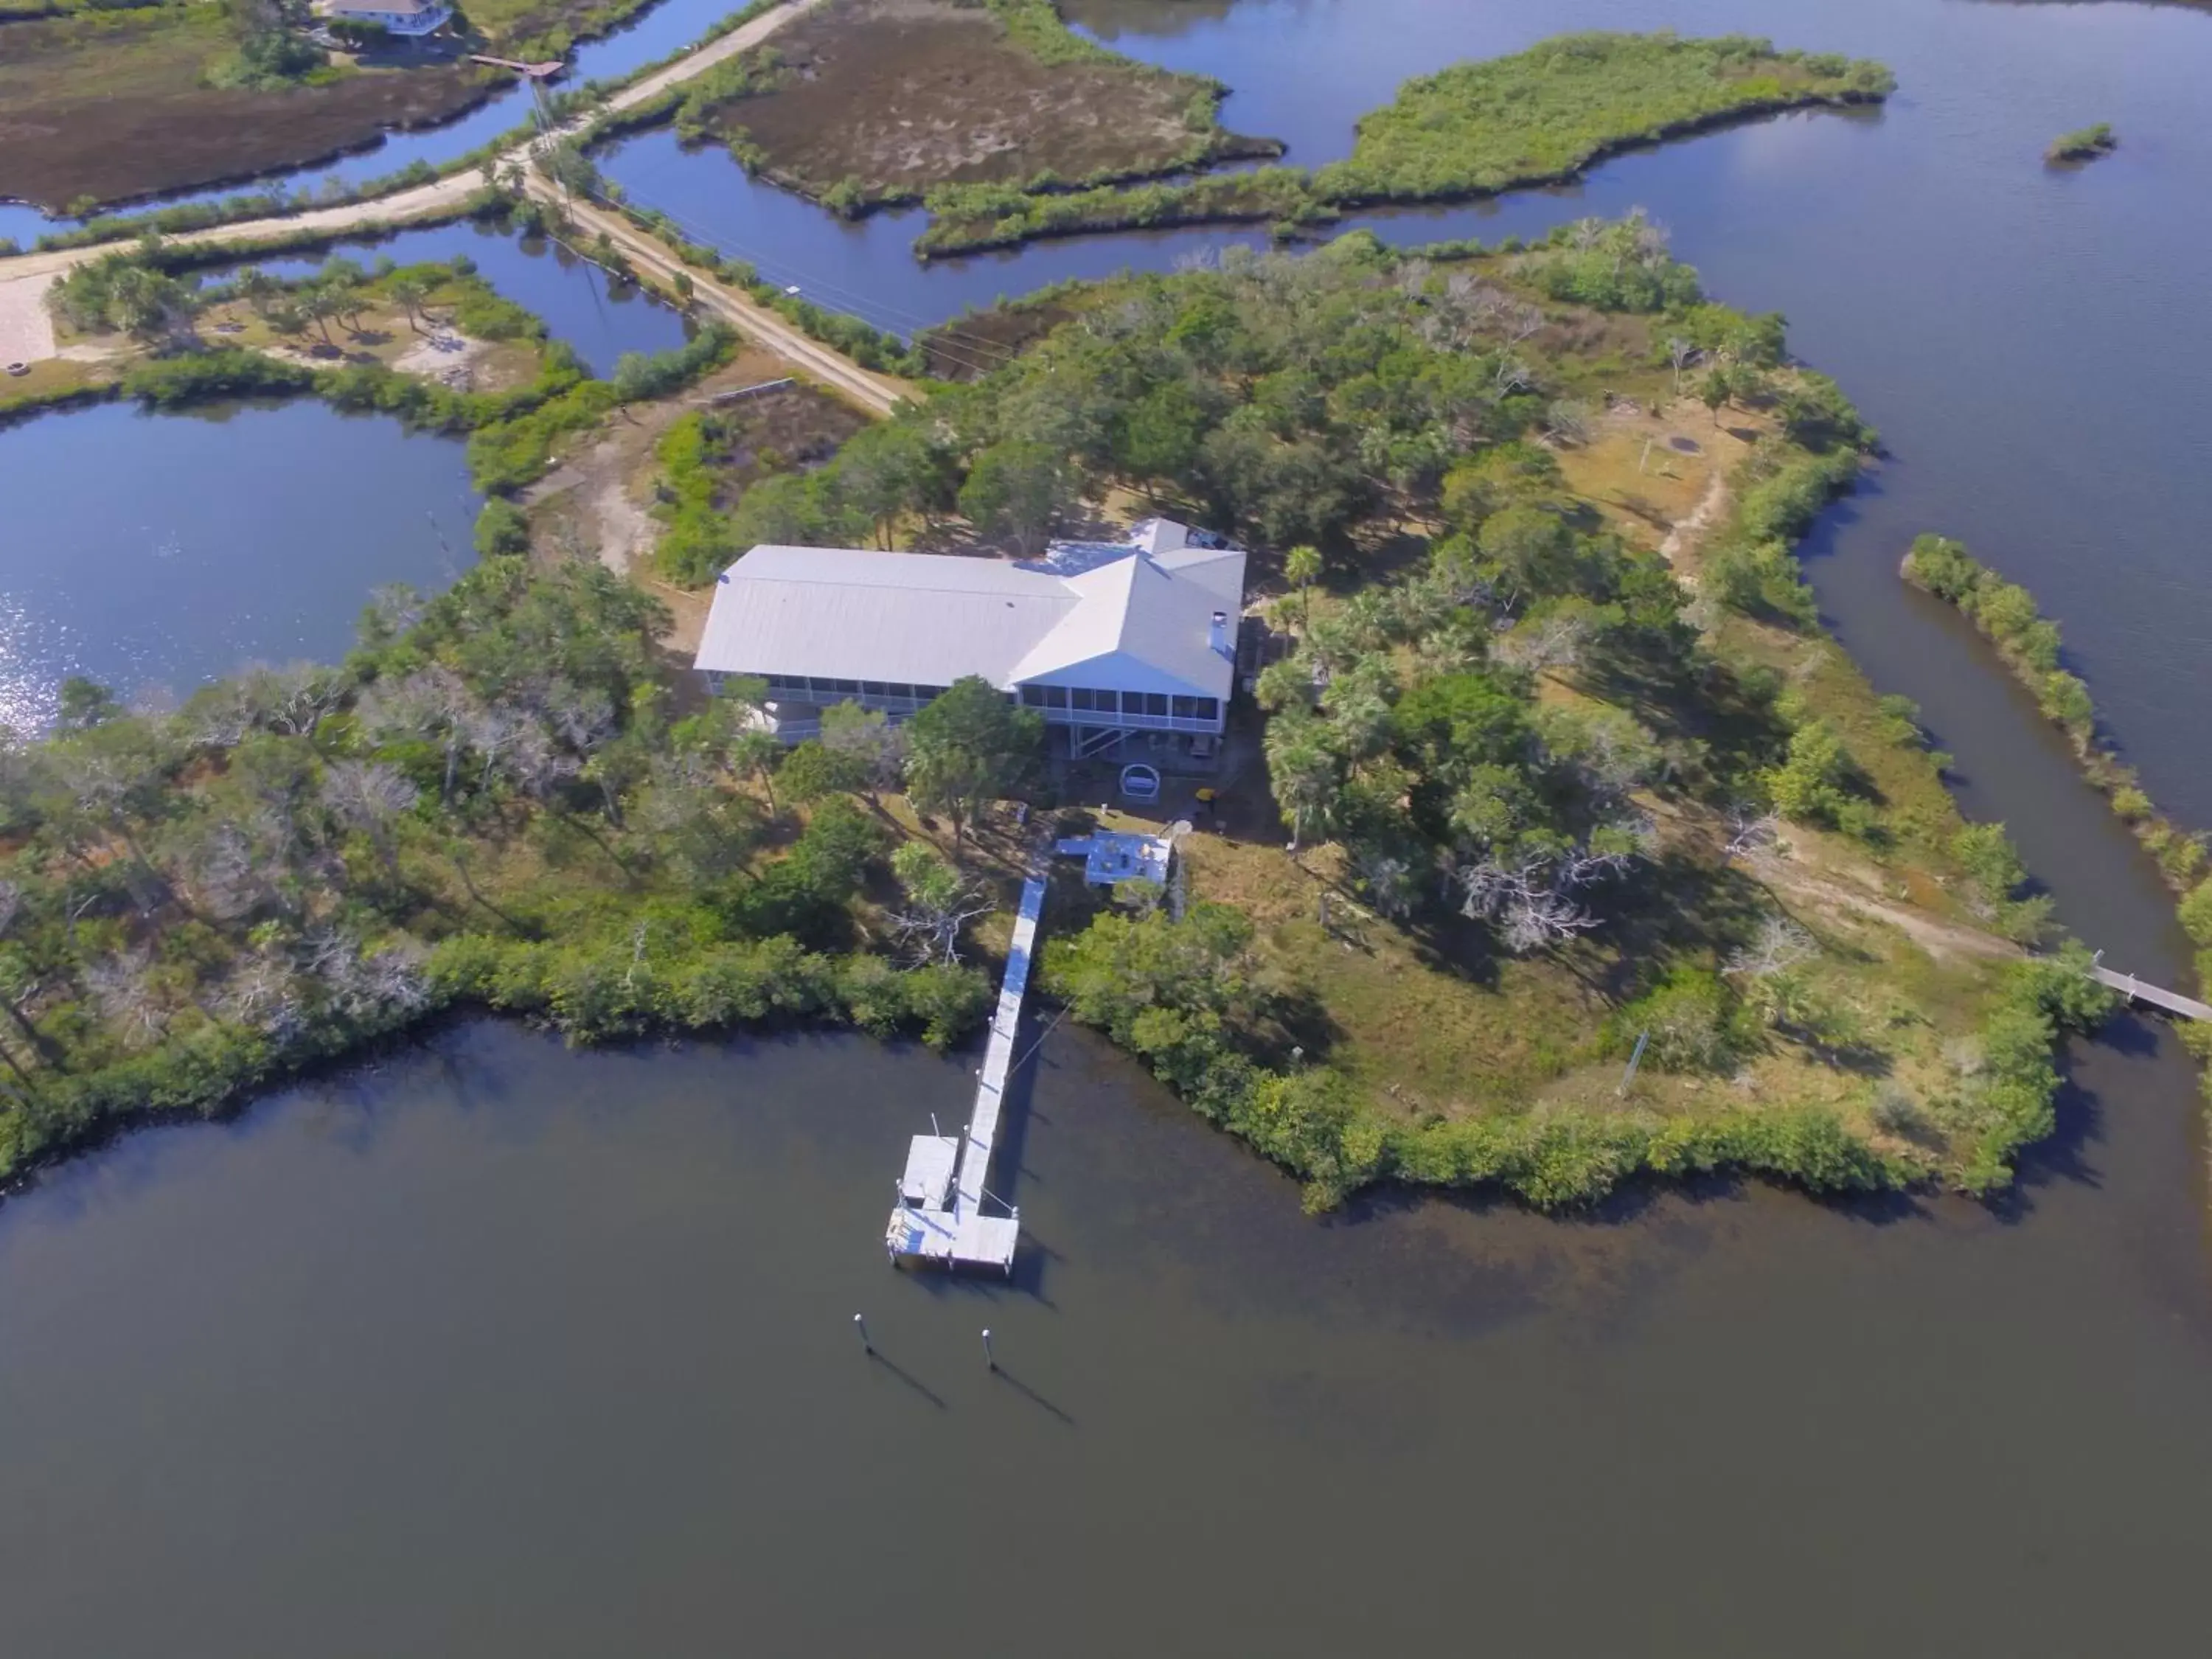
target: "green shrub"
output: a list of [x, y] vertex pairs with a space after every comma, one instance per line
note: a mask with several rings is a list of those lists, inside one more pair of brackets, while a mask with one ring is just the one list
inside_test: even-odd
[[1721, 977], [1709, 969], [1678, 966], [1650, 993], [1622, 1008], [1612, 1024], [1616, 1047], [1632, 1046], [1640, 1032], [1650, 1032], [1644, 1064], [1668, 1072], [1711, 1073], [1728, 1073], [1741, 1059], [1754, 1039], [1751, 1025], [1735, 996]]
[[314, 371], [252, 351], [233, 348], [141, 362], [130, 368], [121, 379], [122, 392], [154, 408], [173, 408], [204, 401], [223, 400], [248, 396], [297, 394], [314, 388]]
[[1813, 720], [1800, 726], [1792, 732], [1786, 763], [1766, 774], [1766, 785], [1776, 808], [1786, 817], [1813, 824], [1839, 827], [1839, 818], [1857, 785], [1859, 769], [1835, 729], [1825, 720]]
[[2180, 921], [2191, 939], [2201, 946], [2212, 947], [2212, 879], [2197, 884], [2182, 901], [2179, 909]]
[[528, 520], [523, 511], [512, 502], [495, 496], [486, 501], [475, 524], [474, 544], [480, 558], [527, 553], [531, 540]]
[[1915, 539], [1905, 560], [1905, 574], [1937, 596], [1965, 610], [1984, 574], [1982, 567], [1970, 556], [1963, 544], [1951, 538], [1924, 533]]

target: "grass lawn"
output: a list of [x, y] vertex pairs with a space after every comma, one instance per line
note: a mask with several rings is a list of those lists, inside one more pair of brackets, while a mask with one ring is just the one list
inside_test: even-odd
[[92, 386], [106, 378], [88, 363], [62, 358], [46, 358], [29, 364], [27, 374], [0, 378], [0, 420], [3, 420], [12, 410], [46, 402], [72, 391]]

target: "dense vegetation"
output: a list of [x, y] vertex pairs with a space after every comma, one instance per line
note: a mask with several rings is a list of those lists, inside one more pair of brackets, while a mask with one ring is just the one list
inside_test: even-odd
[[291, 14], [279, 0], [228, 0], [225, 8], [236, 33], [234, 48], [209, 68], [208, 82], [217, 88], [266, 89], [331, 79], [336, 73], [323, 49], [307, 38], [300, 27], [301, 18]]
[[[2122, 761], [2100, 730], [2094, 704], [2084, 683], [2060, 665], [2063, 645], [2057, 625], [2042, 615], [2033, 595], [2023, 586], [2008, 581], [1952, 538], [1925, 533], [1916, 538], [1900, 566], [1905, 578], [1955, 606], [1995, 645], [2004, 661], [2035, 696], [2045, 716], [2068, 733], [2087, 780], [2109, 799], [2112, 809], [2156, 860], [2168, 883], [2180, 894], [2179, 920], [2199, 951], [2196, 967], [2200, 987], [2212, 986], [2212, 880], [2203, 835], [2185, 831], [2157, 810], [2134, 769]], [[2184, 1033], [2200, 1056], [2212, 1061], [2212, 1033], [2191, 1026]], [[2203, 1081], [2212, 1095], [2212, 1069]]]
[[259, 669], [201, 692], [173, 716], [125, 714], [97, 688], [73, 682], [55, 735], [0, 756], [0, 809], [10, 851], [0, 861], [1, 1172], [70, 1145], [122, 1116], [218, 1108], [244, 1088], [459, 1003], [539, 1017], [578, 1039], [825, 1017], [947, 1042], [975, 1022], [990, 996], [983, 975], [936, 957], [908, 968], [855, 950], [870, 937], [869, 885], [890, 841], [880, 820], [840, 797], [800, 810], [745, 783], [768, 759], [731, 701], [680, 720], [653, 640], [666, 621], [656, 603], [592, 562], [534, 574], [520, 559], [493, 558], [435, 600], [386, 592], [364, 620], [362, 647], [340, 668]]
[[1775, 51], [1769, 41], [1736, 35], [1701, 40], [1671, 35], [1593, 33], [1559, 36], [1510, 57], [1464, 64], [1407, 82], [1394, 103], [1362, 118], [1352, 157], [1311, 172], [1291, 168], [1140, 189], [1043, 194], [998, 185], [947, 185], [927, 196], [933, 222], [916, 246], [926, 257], [1008, 245], [1035, 237], [1112, 228], [1267, 218], [1290, 228], [1323, 221], [1352, 207], [1466, 198], [1573, 178], [1605, 155], [1735, 119], [1797, 107], [1880, 101], [1894, 83], [1881, 64], [1832, 55]]
[[660, 465], [654, 510], [666, 525], [654, 552], [659, 568], [672, 580], [687, 587], [704, 585], [745, 549], [733, 536], [728, 506], [763, 480], [819, 465], [847, 442], [856, 443], [863, 454], [876, 442], [865, 419], [823, 394], [797, 386], [712, 410], [693, 411], [679, 416], [659, 439], [654, 452]]
[[[1055, 295], [1064, 322], [1009, 364], [859, 431], [823, 466], [756, 479], [726, 508], [708, 418], [672, 425], [661, 453], [699, 536], [698, 571], [750, 541], [891, 542], [932, 518], [1030, 548], [1079, 504], [1126, 489], [1282, 555], [1291, 648], [1261, 678], [1267, 781], [1298, 854], [1251, 849], [1267, 893], [1320, 891], [1328, 957], [1384, 946], [1408, 973], [1389, 986], [1480, 1018], [1486, 1006], [1532, 1009], [1542, 1041], [1459, 1099], [1402, 1102], [1341, 1051], [1355, 1012], [1286, 927], [1200, 873], [1184, 919], [1109, 908], [1048, 946], [1048, 982], [1208, 1115], [1297, 1173], [1322, 1205], [1376, 1180], [1501, 1183], [1539, 1205], [1589, 1200], [1639, 1170], [1751, 1170], [1832, 1190], [1936, 1179], [1988, 1192], [2050, 1123], [2055, 1036], [2106, 1005], [2072, 958], [1938, 960], [1793, 896], [1792, 860], [1963, 895], [1989, 924], [2030, 938], [2044, 925], [2000, 829], [1960, 824], [1907, 708], [1876, 702], [1820, 635], [1788, 544], [1855, 472], [1870, 435], [1830, 382], [1788, 365], [1782, 323], [1711, 305], [1642, 217], [1569, 227], [1536, 247], [1398, 256], [1358, 235], [1303, 259], [1231, 252], [1214, 267]], [[479, 530], [488, 564], [443, 599], [382, 605], [344, 668], [254, 674], [164, 719], [118, 715], [95, 688], [73, 688], [64, 730], [0, 772], [25, 963], [0, 1053], [10, 1067], [12, 1157], [63, 1145], [118, 1111], [215, 1105], [238, 1087], [456, 1001], [530, 1012], [580, 1036], [822, 1014], [946, 1039], [975, 1015], [988, 988], [946, 958], [973, 907], [960, 872], [908, 849], [886, 866], [888, 817], [851, 800], [895, 787], [951, 824], [956, 854], [988, 803], [1024, 786], [1036, 720], [969, 681], [900, 732], [845, 709], [787, 757], [739, 719], [749, 690], [682, 720], [650, 651], [659, 607], [592, 565], [526, 575], [527, 519], [498, 501]], [[1618, 381], [1687, 393], [1749, 425], [1730, 512], [1679, 573], [1599, 512], [1574, 481]], [[533, 477], [556, 441], [697, 371], [691, 361], [568, 384], [475, 429], [471, 459], [492, 486]], [[147, 369], [196, 384], [234, 354], [192, 353]], [[1613, 1087], [1638, 1040], [1664, 1093]], [[71, 294], [89, 307], [132, 287], [118, 264]], [[1331, 898], [1372, 940], [1330, 933]], [[852, 951], [897, 942], [921, 969]]]
[[[1407, 258], [1355, 235], [1305, 259], [1228, 252], [1218, 267], [1055, 295], [1073, 319], [1012, 364], [861, 432], [821, 469], [759, 482], [719, 521], [696, 572], [753, 541], [849, 543], [955, 516], [1012, 546], [1034, 546], [1077, 501], [1130, 489], [1267, 549], [1322, 549], [1286, 566], [1303, 593], [1295, 650], [1261, 677], [1268, 776], [1293, 839], [1333, 867], [1346, 900], [1477, 979], [1553, 961], [1606, 988], [1609, 1016], [1555, 1009], [1559, 1079], [1655, 1033], [1648, 1067], [1727, 1078], [1796, 1054], [1846, 1081], [1843, 1094], [1691, 1113], [1516, 1100], [1500, 1110], [1407, 1118], [1328, 1060], [1328, 1006], [1292, 980], [1273, 939], [1206, 897], [1185, 922], [1113, 914], [1048, 947], [1052, 984], [1208, 1113], [1296, 1170], [1325, 1203], [1374, 1178], [1504, 1182], [1538, 1203], [1591, 1198], [1638, 1168], [1750, 1167], [1828, 1187], [1944, 1176], [1978, 1191], [2002, 1182], [2014, 1152], [2048, 1127], [2051, 1034], [2100, 1007], [2074, 965], [1945, 969], [1919, 1013], [1772, 905], [1715, 843], [1771, 844], [1783, 826], [1892, 868], [1936, 871], [2006, 932], [2033, 938], [2045, 924], [2000, 829], [1960, 824], [1907, 708], [1877, 706], [1855, 676], [1794, 684], [1737, 640], [1820, 640], [1788, 544], [1855, 474], [1868, 433], [1830, 381], [1787, 365], [1781, 322], [1710, 305], [1647, 221], [1580, 224], [1521, 252]], [[1716, 413], [1736, 408], [1768, 430], [1739, 471], [1735, 509], [1704, 549], [1695, 601], [1662, 561], [1608, 529], [1562, 472], [1594, 422], [1592, 368], [1565, 341], [1591, 315], [1620, 316], [1663, 383], [1668, 356]], [[1318, 566], [1332, 589], [1308, 617]]]

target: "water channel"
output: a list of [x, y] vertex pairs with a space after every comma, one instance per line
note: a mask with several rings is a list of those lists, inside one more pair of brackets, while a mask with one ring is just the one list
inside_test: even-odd
[[[260, 1104], [232, 1123], [136, 1134], [0, 1206], [0, 1548], [11, 1653], [789, 1653], [1010, 1645], [1066, 1654], [1370, 1651], [1409, 1641], [1565, 1652], [2153, 1654], [2189, 1644], [2212, 1451], [2212, 1305], [2193, 1080], [2157, 1027], [2128, 1019], [2078, 1056], [2057, 1139], [2031, 1161], [2016, 1203], [1826, 1206], [1757, 1188], [1638, 1194], [1593, 1222], [1548, 1223], [1500, 1206], [1385, 1203], [1325, 1224], [1301, 1218], [1290, 1186], [1194, 1121], [1124, 1061], [1062, 1029], [1044, 1045], [1014, 1183], [1036, 1250], [1011, 1291], [890, 1273], [873, 1243], [901, 1136], [963, 1105], [963, 1066], [842, 1039], [574, 1055], [507, 1026], [464, 1025], [386, 1065]], [[1881, 685], [1921, 700], [1977, 816], [2006, 817], [2075, 930], [2151, 974], [2181, 969], [2168, 897], [2029, 708], [1948, 616], [1899, 589], [1893, 563], [1912, 532], [1943, 527], [2039, 592], [2154, 792], [2191, 821], [2212, 823], [2193, 718], [2212, 590], [2197, 563], [2212, 488], [2192, 455], [2212, 369], [2192, 291], [2212, 255], [2191, 184], [2212, 173], [2197, 94], [2212, 65], [2212, 18], [2182, 9], [1882, 0], [1776, 16], [1742, 0], [1467, 8], [1435, 0], [1084, 1], [1079, 15], [1121, 49], [1230, 81], [1229, 120], [1323, 160], [1404, 75], [1576, 26], [1743, 27], [1892, 62], [1905, 88], [1880, 117], [1774, 121], [1607, 165], [1582, 190], [1376, 223], [1394, 240], [1525, 232], [1577, 214], [1650, 207], [1723, 298], [1788, 311], [1797, 349], [1838, 378], [1889, 439], [1893, 458], [1815, 538], [1814, 576], [1840, 632]], [[1014, 258], [923, 269], [906, 257], [911, 220], [847, 227], [650, 136], [612, 157], [612, 176], [823, 299], [912, 322], [1052, 281], [1221, 244], [1220, 233], [1048, 245]], [[2078, 175], [2042, 172], [2042, 143], [2093, 118], [2120, 125], [2121, 154]], [[852, 1312], [866, 1310], [883, 1359], [860, 1354]]]

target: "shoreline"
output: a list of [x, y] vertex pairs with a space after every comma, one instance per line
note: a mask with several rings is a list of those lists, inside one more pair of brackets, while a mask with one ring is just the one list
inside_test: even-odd
[[[1827, 1106], [1792, 1103], [1786, 1096], [1759, 1109], [1729, 1108], [1714, 1117], [1638, 1109], [1625, 1117], [1560, 1108], [1501, 1117], [1458, 1117], [1425, 1128], [1354, 1114], [1331, 1133], [1333, 1176], [1323, 1176], [1294, 1152], [1193, 1100], [1197, 1110], [1243, 1132], [1258, 1152], [1289, 1165], [1340, 1199], [1379, 1178], [1443, 1187], [1496, 1185], [1540, 1207], [1572, 1206], [1601, 1195], [1638, 1169], [1672, 1176], [1735, 1168], [1787, 1180], [1810, 1191], [1899, 1189], [1932, 1184], [1962, 1185], [1985, 1194], [2002, 1187], [2010, 1157], [2041, 1133], [2057, 1077], [2045, 1055], [2020, 1083], [2029, 1115], [1984, 1143], [1977, 1157], [1952, 1172], [1900, 1146], [1887, 1149], [1849, 1128]], [[603, 383], [581, 379], [551, 394], [563, 409], [549, 410], [544, 396], [501, 413], [514, 443], [480, 422], [471, 457], [479, 485], [498, 500], [537, 476], [553, 438], [604, 416], [609, 402]], [[1767, 534], [1799, 537], [1828, 498], [1856, 476], [1807, 452], [1808, 477], [1785, 471], [1782, 506], [1762, 499], [1763, 483], [1735, 477], [1727, 523], [1705, 526], [1705, 543], [1729, 539], [1755, 511]], [[189, 1065], [179, 1109], [203, 1111], [240, 1090], [253, 1090], [294, 1056], [254, 1053]], [[501, 991], [505, 973], [473, 965], [445, 974], [426, 1012], [471, 1005], [534, 1015], [553, 1008], [542, 995]], [[2067, 965], [2045, 962], [2006, 969], [2006, 992], [2039, 1026], [2057, 1022]], [[716, 1028], [720, 1016], [675, 1018], [660, 1012], [596, 1026], [560, 1017], [573, 1037], [617, 1038], [653, 1030]], [[218, 362], [198, 367], [222, 384], [196, 382], [191, 360], [184, 360], [169, 394], [186, 398], [237, 391]], [[289, 392], [324, 391], [318, 372], [270, 360], [261, 371]], [[1838, 652], [1850, 698], [1872, 701], [1857, 668]], [[307, 1058], [342, 1052], [349, 1039], [343, 1035], [309, 1045]], [[489, 936], [475, 950], [507, 948]], [[1802, 630], [1834, 649], [1822, 629]]]
[[[1316, 167], [1273, 167], [1233, 174], [1182, 169], [1188, 182], [1134, 191], [1111, 184], [1027, 191], [1014, 186], [945, 185], [923, 195], [932, 219], [914, 244], [915, 257], [924, 262], [1018, 247], [1030, 242], [1093, 234], [1274, 221], [1283, 237], [1357, 213], [1468, 204], [1515, 191], [1572, 185], [1610, 159], [1799, 111], [1877, 107], [1889, 96], [1894, 83], [1881, 65], [1850, 65], [1869, 72], [1867, 85], [1789, 88], [1741, 100], [1730, 106], [1652, 122], [1635, 130], [1595, 137], [1555, 167], [1528, 166], [1498, 177], [1438, 183], [1364, 184], [1358, 181], [1373, 167], [1361, 163], [1357, 143], [1352, 156]], [[1408, 95], [1439, 77], [1415, 77], [1400, 88], [1398, 101], [1367, 112], [1358, 125], [1393, 117]], [[1476, 70], [1515, 64], [1516, 58], [1471, 60], [1454, 68]], [[1556, 44], [1586, 38], [1569, 36], [1540, 43], [1522, 58]], [[1260, 198], [1241, 206], [1232, 200], [1241, 189]], [[964, 214], [975, 228], [963, 231], [955, 222]], [[1643, 41], [1632, 36], [1587, 38]]]
[[[1313, 189], [1319, 169], [1282, 168], [1235, 173], [1187, 168], [1093, 186], [1083, 183], [1024, 193], [1038, 203], [1096, 194], [1103, 207], [1127, 195], [1126, 186], [1171, 182], [1176, 193], [1195, 195], [1210, 185], [1232, 188], [1237, 181], [1290, 177], [1301, 186], [1297, 199], [1273, 201], [1242, 209], [1170, 203], [1162, 213], [1087, 222], [938, 236], [938, 216], [917, 237], [913, 252], [921, 263], [1016, 249], [1036, 242], [1170, 229], [1274, 222], [1283, 227], [1282, 240], [1297, 234], [1316, 232], [1351, 215], [1468, 205], [1519, 191], [1566, 187], [1583, 182], [1591, 170], [1613, 159], [1662, 147], [1671, 142], [1765, 121], [1817, 107], [1845, 110], [1879, 105], [1887, 94], [1855, 94], [1795, 100], [1686, 120], [1667, 129], [1611, 143], [1571, 167], [1519, 175], [1494, 185], [1425, 192], [1371, 191], [1336, 196]], [[883, 206], [929, 205], [929, 192]]]
[[[2203, 832], [2185, 830], [2142, 789], [2139, 775], [2117, 752], [2083, 682], [2057, 665], [2063, 647], [2057, 626], [2043, 615], [2029, 591], [1973, 558], [1962, 544], [1940, 535], [1923, 534], [1899, 560], [1899, 574], [1907, 584], [1951, 606], [1988, 642], [2011, 678], [2036, 697], [2043, 719], [2067, 734], [2081, 777], [2104, 798], [2116, 818], [2154, 861], [2166, 886], [2178, 897], [2177, 919], [2199, 951], [2194, 966], [2197, 989], [2212, 985], [2212, 882]], [[2198, 1083], [2212, 1114], [2212, 1029], [2183, 1021], [2175, 1027], [2183, 1042], [2203, 1065]]]

